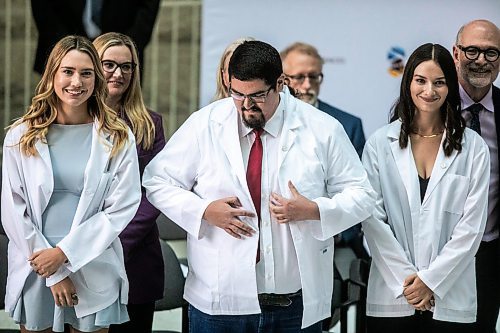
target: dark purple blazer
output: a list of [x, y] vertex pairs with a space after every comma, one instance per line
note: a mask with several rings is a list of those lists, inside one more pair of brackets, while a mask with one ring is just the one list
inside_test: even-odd
[[[130, 287], [129, 292], [129, 304], [139, 304], [151, 302], [162, 298], [164, 290], [164, 267], [162, 254], [159, 239], [159, 232], [156, 224], [156, 220], [160, 213], [146, 198], [144, 187], [141, 187], [142, 197], [140, 205], [135, 216], [125, 229], [119, 236], [124, 250], [125, 266]], [[165, 145], [165, 138], [163, 128], [161, 115], [155, 112], [149, 111], [155, 125], [155, 137], [153, 149], [145, 151], [142, 147], [137, 146], [140, 173], [142, 182], [142, 176], [146, 166]]]

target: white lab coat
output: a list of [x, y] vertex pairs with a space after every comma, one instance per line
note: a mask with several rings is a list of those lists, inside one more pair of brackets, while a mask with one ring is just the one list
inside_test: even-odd
[[[51, 286], [68, 276], [72, 279], [79, 297], [79, 304], [74, 307], [78, 318], [97, 312], [114, 303], [119, 296], [125, 305], [128, 297], [128, 284], [123, 262], [123, 252], [118, 236], [135, 214], [139, 204], [141, 194], [137, 156], [133, 134], [129, 130], [129, 143], [114, 157], [110, 159], [111, 136], [97, 132], [98, 123], [94, 123], [93, 128], [91, 154], [85, 170], [84, 185], [70, 231], [57, 245], [67, 255], [69, 263], [65, 264], [53, 275], [46, 279], [46, 285]], [[21, 153], [17, 144], [25, 128], [23, 124], [9, 130], [4, 141], [2, 174], [1, 217], [5, 231], [9, 239], [8, 256], [8, 274], [5, 303], [7, 311], [12, 312], [21, 294], [26, 279], [32, 270], [27, 259], [33, 252], [52, 247], [42, 233], [42, 215], [49, 201], [53, 191], [53, 174], [48, 145], [40, 141], [35, 144], [38, 155], [29, 157]], [[121, 281], [120, 291], [115, 288], [117, 281]]]
[[[244, 209], [256, 212], [246, 182], [246, 174], [241, 151], [238, 130], [238, 113], [231, 97], [213, 103], [193, 114], [171, 138], [164, 149], [147, 165], [143, 179], [149, 201], [188, 232], [188, 253], [189, 273], [186, 281], [184, 297], [196, 308], [211, 315], [222, 314], [234, 315], [260, 313], [257, 292], [255, 265], [258, 235], [236, 239], [227, 234], [224, 230], [210, 225], [201, 218], [209, 202], [229, 196], [238, 197]], [[291, 197], [287, 182], [291, 179], [300, 193], [318, 204], [321, 217], [321, 221], [302, 221], [290, 223], [290, 228], [299, 263], [304, 307], [302, 327], [307, 327], [330, 315], [333, 280], [333, 236], [367, 218], [372, 212], [374, 195], [358, 157], [340, 123], [333, 118], [309, 105], [294, 98], [286, 91], [280, 95], [284, 103], [284, 123], [281, 135], [278, 172], [278, 181], [281, 192], [285, 197]], [[258, 231], [258, 218], [242, 218], [247, 223]], [[267, 199], [270, 193], [262, 193]]]
[[414, 315], [414, 308], [408, 304], [402, 293], [404, 279], [415, 272], [434, 293], [435, 303], [433, 318], [437, 320], [457, 322], [474, 322], [476, 315], [475, 255], [480, 243], [486, 220], [490, 162], [488, 147], [479, 135], [467, 128], [462, 141], [462, 152], [453, 151], [450, 157], [445, 156], [441, 145], [436, 158], [424, 199], [421, 204], [419, 181], [410, 141], [407, 148], [400, 149], [398, 140], [401, 126], [401, 121], [396, 121], [378, 130], [368, 141], [363, 152], [363, 162], [372, 185], [377, 194], [375, 214], [362, 224], [373, 259], [369, 277], [367, 301], [367, 315], [379, 317], [400, 317]]

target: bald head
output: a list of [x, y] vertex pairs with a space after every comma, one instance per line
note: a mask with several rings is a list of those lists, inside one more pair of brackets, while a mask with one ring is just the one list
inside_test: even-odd
[[469, 33], [474, 33], [487, 36], [487, 35], [491, 35], [492, 38], [497, 40], [497, 43], [500, 43], [500, 31], [498, 27], [493, 23], [487, 20], [474, 20], [462, 26], [459, 30], [457, 34], [456, 42], [457, 46], [462, 44], [462, 39], [465, 32], [466, 37]]
[[453, 48], [453, 54], [460, 83], [469, 95], [476, 101], [480, 100], [489, 90], [491, 85], [497, 77], [499, 72], [500, 58], [490, 61], [495, 58], [490, 55], [500, 52], [500, 29], [493, 23], [486, 20], [474, 20], [461, 27], [457, 35], [456, 44]]

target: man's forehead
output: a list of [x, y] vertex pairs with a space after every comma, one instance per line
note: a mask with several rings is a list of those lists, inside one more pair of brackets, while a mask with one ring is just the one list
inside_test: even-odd
[[496, 27], [488, 25], [482, 24], [476, 24], [465, 27], [462, 35], [461, 42], [469, 44], [478, 43], [484, 43], [493, 46], [500, 47], [500, 31]]

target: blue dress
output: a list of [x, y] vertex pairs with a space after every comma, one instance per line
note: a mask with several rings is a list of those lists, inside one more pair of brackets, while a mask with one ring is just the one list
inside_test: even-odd
[[[50, 244], [54, 246], [69, 233], [80, 198], [83, 189], [85, 169], [91, 153], [93, 123], [77, 125], [68, 125], [52, 124], [49, 128], [47, 138], [53, 171], [54, 183], [54, 189], [47, 207], [42, 215], [43, 227], [42, 232]], [[46, 287], [45, 279], [32, 272], [26, 281], [20, 298], [11, 316], [17, 323], [25, 326], [27, 330], [38, 331], [51, 327], [54, 332], [63, 332], [65, 323], [83, 332], [93, 332], [103, 328], [107, 328], [111, 324], [118, 324], [129, 320], [125, 305], [121, 303], [118, 296], [115, 302], [108, 307], [94, 314], [78, 318], [73, 307], [59, 307], [55, 304], [50, 287]]]

